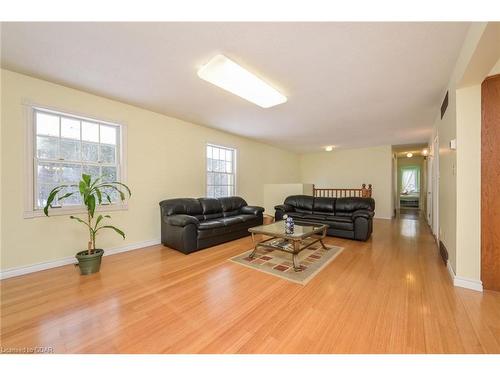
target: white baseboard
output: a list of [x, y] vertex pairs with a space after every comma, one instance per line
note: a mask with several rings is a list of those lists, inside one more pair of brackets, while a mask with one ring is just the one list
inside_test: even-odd
[[472, 279], [464, 277], [456, 276], [455, 272], [451, 266], [449, 260], [447, 263], [447, 267], [451, 277], [454, 286], [456, 287], [460, 287], [469, 289], [481, 292], [483, 291], [483, 287], [482, 282], [481, 280]]
[[374, 219], [378, 219], [391, 220], [394, 218], [392, 217], [378, 216], [374, 216]]
[[[74, 256], [68, 256], [70, 257], [61, 258], [56, 260], [38, 263], [25, 266], [16, 267], [5, 269], [0, 271], [0, 280], [22, 275], [71, 264], [77, 263]], [[152, 240], [149, 240], [111, 248], [105, 249], [104, 256], [107, 256], [151, 246], [157, 245], [161, 243], [159, 239]]]

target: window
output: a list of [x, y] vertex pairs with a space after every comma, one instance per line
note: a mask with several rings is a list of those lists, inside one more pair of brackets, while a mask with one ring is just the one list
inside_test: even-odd
[[236, 150], [230, 148], [213, 145], [207, 145], [206, 149], [207, 155], [207, 196], [215, 198], [235, 195], [235, 162]]
[[[101, 121], [76, 116], [40, 108], [32, 108], [33, 127], [32, 132], [33, 136], [31, 149], [33, 154], [29, 157], [33, 162], [32, 204], [31, 210], [36, 211], [42, 209], [51, 190], [56, 186], [63, 184], [77, 184], [83, 173], [91, 175], [93, 179], [99, 177], [104, 181], [123, 181], [123, 174], [121, 168], [122, 151], [121, 147], [122, 131], [122, 126]], [[82, 205], [81, 199], [78, 194], [68, 199], [58, 202], [54, 202], [54, 206], [77, 209]], [[113, 203], [120, 203], [116, 192], [109, 191]], [[68, 188], [69, 191], [76, 188]]]
[[408, 193], [419, 192], [420, 184], [420, 168], [416, 167], [401, 167], [401, 192]]

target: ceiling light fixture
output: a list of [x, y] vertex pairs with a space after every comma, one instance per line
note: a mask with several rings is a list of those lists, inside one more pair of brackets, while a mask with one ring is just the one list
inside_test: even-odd
[[325, 149], [325, 151], [330, 152], [332, 151], [334, 147], [332, 146], [326, 146]]
[[430, 151], [426, 148], [422, 150], [422, 155], [427, 156], [429, 152]]
[[287, 101], [287, 98], [275, 89], [258, 77], [251, 73], [223, 55], [216, 55], [206, 64], [198, 70], [198, 76], [202, 79], [211, 83], [238, 96], [264, 108], [272, 107]]
[[410, 152], [408, 152], [406, 156], [409, 158], [410, 158], [414, 155]]

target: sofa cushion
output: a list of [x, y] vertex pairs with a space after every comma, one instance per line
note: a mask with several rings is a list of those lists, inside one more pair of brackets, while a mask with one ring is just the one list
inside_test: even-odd
[[164, 200], [160, 202], [160, 206], [162, 210], [162, 215], [166, 215], [168, 216], [172, 215], [181, 214], [193, 216], [199, 219], [203, 219], [203, 211], [202, 207], [200, 203], [197, 199], [191, 198], [179, 198], [177, 199], [172, 199]]
[[241, 214], [237, 216], [242, 219], [243, 223], [244, 222], [256, 221], [260, 219], [255, 215], [247, 214]]
[[375, 202], [373, 198], [349, 197], [344, 198], [337, 198], [335, 202], [335, 211], [337, 215], [340, 212], [348, 212], [352, 214], [354, 211], [361, 210], [365, 210], [374, 211], [375, 206]]
[[242, 218], [238, 216], [234, 216], [232, 217], [227, 217], [219, 219], [222, 223], [223, 222], [226, 227], [235, 225], [240, 224], [244, 222]]
[[222, 206], [219, 200], [214, 198], [199, 198], [198, 201], [199, 201], [202, 208], [202, 212], [204, 216], [205, 220], [210, 220], [222, 217], [223, 216], [222, 207]]
[[314, 199], [312, 196], [302, 195], [293, 195], [295, 196], [290, 196], [286, 198], [284, 203], [288, 205], [294, 206], [296, 211], [298, 212], [307, 213], [312, 213], [313, 209], [313, 205]]
[[326, 215], [312, 214], [304, 214], [303, 217], [305, 219], [312, 220], [316, 220], [321, 221], [326, 220]]
[[201, 221], [198, 225], [198, 229], [202, 231], [204, 230], [208, 230], [216, 228], [224, 228], [225, 226], [224, 222], [223, 222], [220, 220], [214, 219], [209, 220]]
[[243, 198], [235, 196], [231, 196], [233, 197], [223, 197], [219, 198], [219, 200], [221, 204], [223, 212], [223, 216], [226, 217], [234, 216], [239, 214], [242, 207], [247, 206], [247, 203]]
[[325, 213], [334, 214], [335, 206], [335, 202], [336, 198], [320, 197], [315, 197], [313, 207], [313, 211], [316, 215], [316, 213], [321, 214]]

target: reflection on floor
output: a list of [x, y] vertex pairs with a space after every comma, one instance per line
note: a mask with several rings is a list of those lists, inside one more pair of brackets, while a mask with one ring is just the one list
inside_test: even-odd
[[422, 211], [417, 208], [400, 208], [398, 213], [398, 217], [402, 219], [418, 220], [421, 216], [421, 212]]
[[2, 348], [22, 348], [49, 347], [59, 353], [354, 353], [500, 353], [500, 293], [487, 291], [482, 293], [453, 286], [448, 272], [440, 257], [435, 241], [425, 220], [413, 218], [375, 219], [372, 238], [366, 242], [327, 237], [327, 244], [345, 247], [343, 252], [304, 286], [233, 263], [228, 259], [250, 249], [253, 241], [248, 237], [187, 255], [162, 246], [156, 246], [104, 257], [101, 273], [81, 277], [73, 266], [66, 266], [1, 281], [1, 315], [0, 340]]

